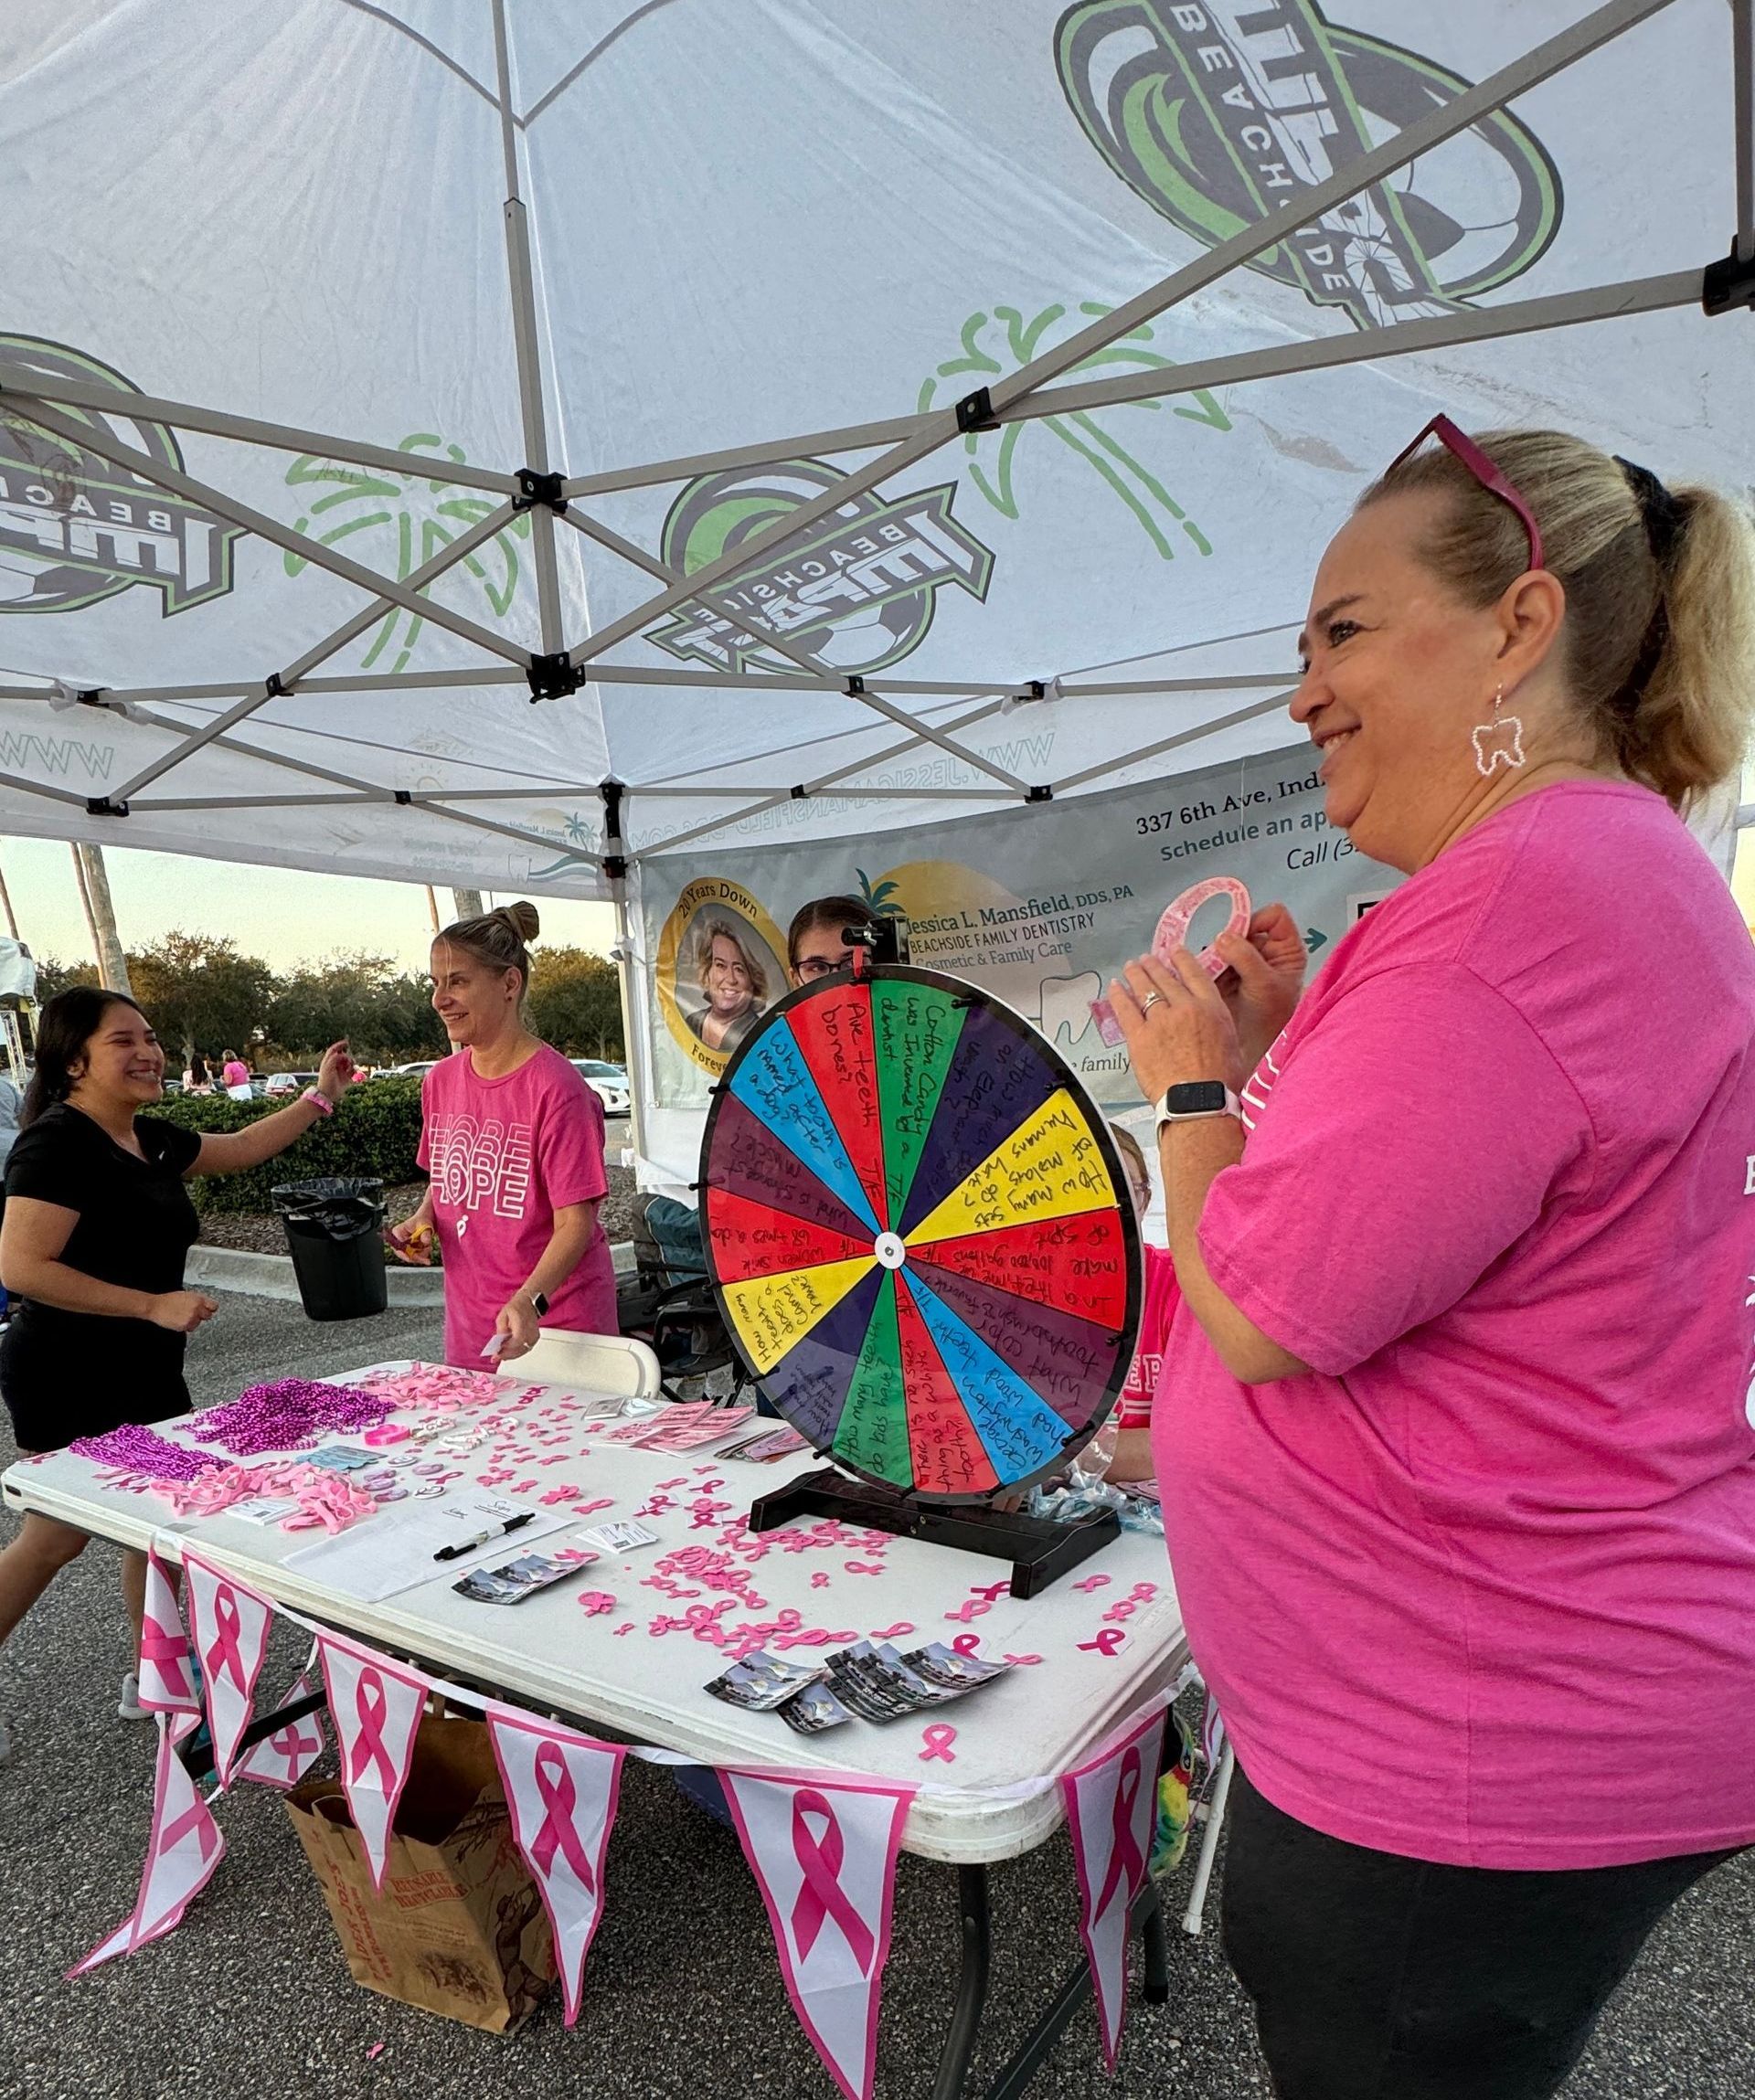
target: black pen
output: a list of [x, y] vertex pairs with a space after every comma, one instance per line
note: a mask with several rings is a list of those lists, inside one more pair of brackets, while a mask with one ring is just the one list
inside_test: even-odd
[[453, 1543], [438, 1550], [432, 1557], [437, 1561], [449, 1561], [472, 1551], [478, 1546], [516, 1532], [532, 1521], [537, 1512], [527, 1511], [509, 1520], [504, 1524], [485, 1532], [469, 1540]]

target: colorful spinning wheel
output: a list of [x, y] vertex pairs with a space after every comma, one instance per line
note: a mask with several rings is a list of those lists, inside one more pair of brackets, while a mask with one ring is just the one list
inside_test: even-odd
[[810, 1442], [847, 1470], [927, 1501], [984, 1501], [1043, 1476], [1101, 1426], [1124, 1382], [1135, 1342], [1140, 1293], [1136, 1227], [1113, 1140], [1069, 1066], [1019, 1015], [965, 983], [923, 970], [879, 964], [860, 979], [836, 976], [788, 995], [741, 1045], [717, 1090], [703, 1144], [701, 1187], [710, 1266], [723, 1315], [765, 1393]]

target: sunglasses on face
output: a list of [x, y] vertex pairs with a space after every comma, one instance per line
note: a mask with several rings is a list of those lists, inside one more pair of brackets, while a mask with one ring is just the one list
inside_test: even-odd
[[1543, 546], [1538, 525], [1525, 498], [1485, 452], [1448, 417], [1441, 414], [1433, 417], [1386, 471], [1385, 479], [1420, 449], [1430, 437], [1436, 437], [1485, 490], [1508, 505], [1519, 518], [1527, 535], [1530, 569], [1540, 569], [1545, 566]]

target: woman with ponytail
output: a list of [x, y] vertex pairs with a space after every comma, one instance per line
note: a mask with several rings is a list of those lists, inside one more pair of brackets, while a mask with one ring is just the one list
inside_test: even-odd
[[455, 1052], [434, 1066], [423, 1082], [420, 1163], [430, 1175], [429, 1192], [416, 1214], [393, 1230], [392, 1241], [410, 1259], [420, 1260], [435, 1232], [443, 1245], [447, 1362], [482, 1369], [484, 1356], [510, 1362], [534, 1347], [542, 1323], [572, 1331], [617, 1332], [614, 1263], [596, 1214], [607, 1189], [602, 1106], [573, 1065], [528, 1030], [523, 1012], [532, 970], [527, 947], [540, 930], [536, 907], [523, 901], [450, 926], [432, 941], [432, 1002]]
[[1749, 524], [1727, 501], [1549, 430], [1466, 435], [1439, 418], [1367, 493], [1319, 566], [1292, 712], [1319, 748], [1328, 823], [1409, 878], [1345, 938], [1314, 986], [1246, 939], [1219, 943], [1238, 981], [1228, 999], [1190, 956], [1137, 961], [1112, 992], [1138, 1079], [1157, 1103], [1169, 1243], [1183, 1298], [1153, 1419], [1168, 1543], [1194, 1656], [1218, 1702], [1237, 1757], [1224, 1891], [1226, 1948], [1253, 2000], [1276, 2091], [1290, 2100], [1541, 2100], [1556, 2092], [1654, 1925], [1691, 1884], [1755, 1837], [1755, 949], [1727, 886], [1678, 813], [1739, 772], [1755, 699], [1755, 572]]

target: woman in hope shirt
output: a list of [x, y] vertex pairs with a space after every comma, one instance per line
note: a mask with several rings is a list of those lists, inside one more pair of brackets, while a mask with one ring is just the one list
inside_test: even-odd
[[[38, 1019], [36, 1066], [7, 1166], [0, 1277], [20, 1303], [0, 1345], [0, 1386], [21, 1450], [45, 1453], [128, 1423], [151, 1423], [187, 1412], [190, 1402], [182, 1372], [186, 1336], [218, 1312], [215, 1299], [183, 1288], [184, 1260], [199, 1230], [186, 1178], [242, 1172], [275, 1157], [335, 1108], [353, 1072], [346, 1042], [325, 1052], [318, 1082], [295, 1103], [238, 1131], [197, 1133], [139, 1112], [162, 1098], [165, 1055], [145, 1015], [132, 999], [114, 992], [75, 986], [47, 1002]], [[5, 1639], [60, 1569], [87, 1546], [85, 1533], [33, 1511], [0, 1557], [0, 1641]], [[144, 1596], [144, 1556], [123, 1553], [123, 1592], [138, 1637]], [[123, 1681], [122, 1717], [144, 1718], [133, 1674]]]
[[435, 1230], [443, 1240], [447, 1362], [481, 1370], [486, 1347], [497, 1342], [499, 1361], [509, 1362], [534, 1348], [542, 1322], [570, 1331], [618, 1332], [613, 1261], [596, 1214], [607, 1188], [602, 1105], [573, 1065], [528, 1030], [522, 1013], [532, 970], [526, 946], [540, 930], [535, 906], [521, 902], [449, 927], [435, 939], [431, 951], [432, 1002], [455, 1051], [434, 1066], [423, 1081], [420, 1163], [431, 1178], [420, 1210], [392, 1231], [392, 1241], [411, 1254]]
[[[1755, 1836], [1755, 1432], [1749, 1409], [1755, 1222], [1755, 951], [1724, 880], [1674, 812], [1739, 768], [1755, 684], [1755, 578], [1747, 527], [1728, 504], [1549, 431], [1463, 435], [1442, 421], [1367, 491], [1317, 571], [1292, 715], [1320, 749], [1327, 822], [1409, 879], [1350, 931], [1307, 996], [1245, 942], [1220, 943], [1239, 981], [1236, 1017], [1192, 957], [1133, 962], [1112, 995], [1145, 1094], [1221, 1081], [1242, 1108], [1160, 1125], [1169, 1239], [1183, 1294], [1154, 1422], [1168, 1542], [1194, 1654], [1217, 1697], [1239, 1758], [1223, 1901], [1227, 1950], [1251, 1997], [1277, 2090], [1290, 2100], [1537, 2100], [1556, 2091], [1654, 1924], [1689, 1884]], [[1656, 1768], [1638, 1755], [1643, 1730], [1663, 1745]]]

